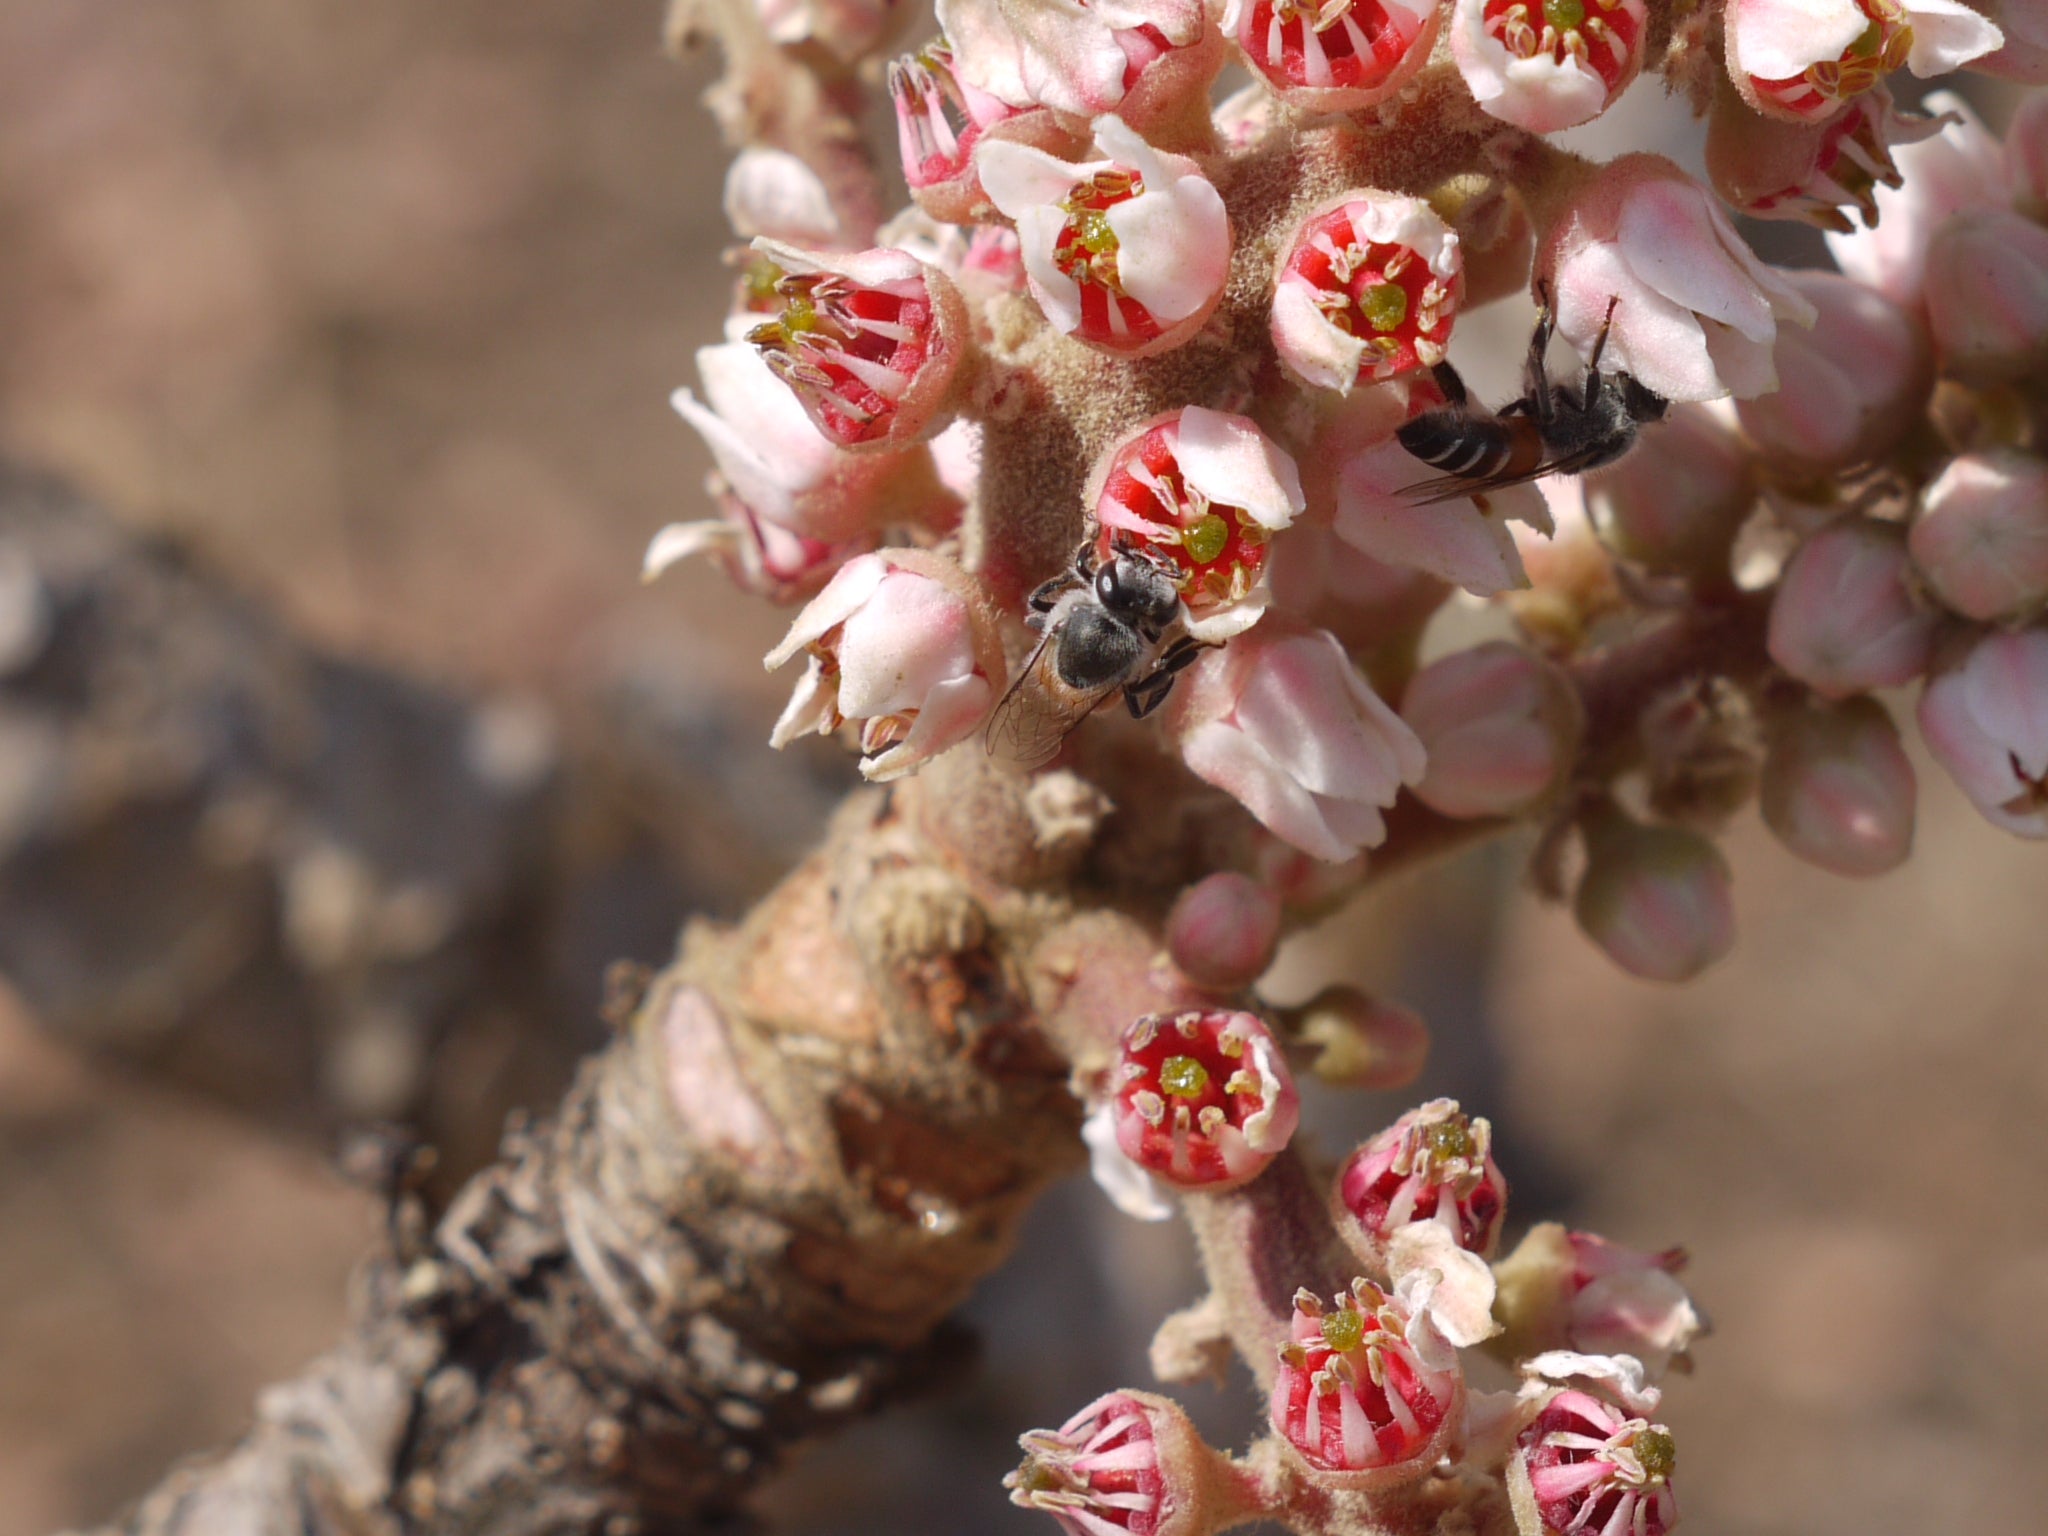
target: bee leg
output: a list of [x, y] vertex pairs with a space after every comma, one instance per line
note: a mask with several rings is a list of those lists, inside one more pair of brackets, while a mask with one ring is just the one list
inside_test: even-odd
[[1059, 597], [1071, 584], [1070, 576], [1062, 575], [1041, 583], [1028, 600], [1028, 607], [1033, 613], [1042, 614], [1050, 612], [1056, 605]]
[[1183, 636], [1162, 655], [1152, 671], [1143, 678], [1126, 685], [1124, 692], [1126, 705], [1134, 719], [1144, 719], [1161, 705], [1169, 695], [1177, 674], [1193, 662], [1208, 647], [1191, 637]]
[[1526, 413], [1542, 423], [1549, 423], [1554, 413], [1553, 391], [1547, 368], [1547, 354], [1555, 323], [1554, 313], [1550, 305], [1548, 285], [1543, 283], [1538, 286], [1539, 308], [1536, 324], [1532, 332], [1524, 372], [1524, 398], [1515, 405], [1526, 405]]
[[1431, 369], [1432, 377], [1449, 407], [1463, 407], [1468, 403], [1469, 393], [1461, 376], [1447, 360], [1433, 365]]

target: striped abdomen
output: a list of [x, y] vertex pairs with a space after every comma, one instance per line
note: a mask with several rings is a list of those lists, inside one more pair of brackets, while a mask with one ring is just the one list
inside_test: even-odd
[[1543, 442], [1534, 422], [1525, 417], [1480, 416], [1456, 407], [1428, 411], [1399, 427], [1397, 437], [1407, 451], [1447, 476], [1480, 481], [1509, 480], [1526, 476], [1543, 458]]

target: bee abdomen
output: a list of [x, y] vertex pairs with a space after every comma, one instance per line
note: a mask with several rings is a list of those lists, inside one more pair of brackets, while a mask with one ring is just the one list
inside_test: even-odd
[[1442, 473], [1465, 478], [1484, 479], [1499, 473], [1517, 454], [1519, 436], [1511, 422], [1457, 411], [1439, 410], [1424, 413], [1401, 426], [1396, 435], [1405, 450]]

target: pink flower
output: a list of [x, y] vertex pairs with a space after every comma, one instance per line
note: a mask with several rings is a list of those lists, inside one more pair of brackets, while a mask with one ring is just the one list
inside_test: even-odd
[[1366, 1254], [1382, 1260], [1397, 1231], [1415, 1221], [1430, 1221], [1443, 1226], [1461, 1248], [1488, 1258], [1497, 1244], [1506, 1209], [1507, 1183], [1491, 1154], [1489, 1121], [1465, 1115], [1453, 1099], [1436, 1099], [1408, 1112], [1353, 1153], [1338, 1174], [1338, 1203], [1358, 1228]]
[[1917, 715], [1923, 737], [1936, 758], [1987, 819], [2000, 828], [2026, 838], [2048, 838], [2048, 627], [2009, 633], [1990, 632], [1960, 647], [1934, 672], [1919, 700]]
[[887, 550], [851, 559], [797, 618], [786, 638], [765, 658], [769, 669], [779, 668], [801, 651], [809, 652], [808, 669], [770, 736], [777, 749], [804, 733], [829, 734], [848, 722], [859, 724], [863, 776], [880, 782], [900, 777], [974, 733], [1002, 688], [1006, 671], [995, 616], [969, 577], [945, 558], [922, 550]]
[[1964, 209], [1950, 216], [1930, 238], [1926, 254], [1923, 287], [1928, 319], [1943, 375], [1974, 383], [1996, 383], [2028, 375], [2048, 357], [2048, 230], [2008, 209]]
[[1946, 119], [1939, 135], [1897, 148], [1894, 160], [1903, 183], [1896, 188], [1881, 187], [1872, 192], [1878, 216], [1866, 221], [1871, 227], [1852, 233], [1828, 233], [1827, 244], [1838, 266], [1849, 276], [1876, 289], [1902, 305], [1915, 306], [1920, 298], [1928, 244], [1942, 222], [1960, 209], [2004, 207], [2009, 201], [2001, 147], [1959, 97], [1942, 91], [1928, 96], [1924, 107]]
[[1576, 693], [1556, 666], [1519, 646], [1497, 640], [1454, 653], [1427, 666], [1412, 679], [1403, 697], [1401, 714], [1426, 747], [1427, 771], [1415, 790], [1417, 797], [1442, 814], [1457, 817], [1514, 816], [1545, 802], [1562, 787], [1573, 769], [1584, 716]]
[[1422, 746], [1409, 727], [1380, 700], [1327, 631], [1301, 631], [1272, 619], [1195, 662], [1169, 705], [1168, 728], [1195, 775], [1235, 796], [1267, 829], [1315, 857], [1337, 863], [1384, 839], [1383, 808], [1392, 804], [1402, 784], [1417, 783], [1426, 767]]
[[1724, 19], [1729, 72], [1746, 101], [1763, 114], [1806, 123], [1823, 119], [1903, 65], [1922, 77], [1946, 73], [2000, 46], [2000, 29], [1955, 0], [1729, 0]]
[[1204, 1536], [1215, 1524], [1205, 1501], [1215, 1481], [1216, 1454], [1205, 1445], [1184, 1411], [1165, 1397], [1119, 1389], [1082, 1408], [1060, 1430], [1032, 1430], [1019, 1439], [1026, 1456], [1021, 1466], [1003, 1480], [1014, 1504], [1051, 1515], [1070, 1536]]
[[1551, 286], [1560, 334], [1584, 356], [1590, 355], [1603, 325], [1611, 324], [1602, 364], [1630, 374], [1649, 389], [1674, 401], [1763, 394], [1776, 386], [1771, 354], [1781, 321], [1810, 325], [1813, 309], [1780, 273], [1758, 261], [1735, 233], [1714, 197], [1670, 162], [1653, 155], [1629, 155], [1608, 164], [1583, 188], [1549, 230], [1538, 265]]
[[732, 524], [771, 524], [801, 544], [765, 532], [748, 536], [768, 550], [768, 565], [777, 569], [815, 565], [825, 550], [871, 541], [883, 522], [944, 522], [959, 507], [932, 476], [932, 457], [922, 449], [893, 453], [844, 454], [819, 433], [797, 398], [768, 368], [759, 351], [742, 341], [698, 348], [695, 371], [705, 385], [705, 400], [681, 388], [671, 398], [677, 413], [704, 438], [718, 471], [712, 486]]
[[1406, 84], [1428, 59], [1438, 30], [1440, 6], [1433, 0], [1227, 0], [1221, 24], [1240, 49], [1251, 69], [1290, 105], [1307, 112], [1353, 111], [1384, 99]]
[[1791, 853], [1811, 864], [1851, 878], [1867, 878], [1898, 868], [1911, 852], [1915, 822], [1916, 778], [1888, 711], [1874, 699], [1859, 696], [1835, 705], [1796, 705], [1773, 715], [1760, 784], [1760, 807], [1765, 823]]
[[1255, 1014], [1225, 1010], [1147, 1016], [1134, 1022], [1123, 1036], [1100, 1118], [1106, 1119], [1120, 1154], [1156, 1179], [1175, 1188], [1218, 1192], [1242, 1186], [1262, 1172], [1291, 1139], [1300, 1118], [1298, 1093], [1276, 1040]]
[[1588, 862], [1574, 898], [1574, 913], [1583, 931], [1624, 970], [1643, 979], [1673, 982], [1688, 980], [1722, 957], [1733, 945], [1733, 912], [1728, 865], [1710, 840], [1686, 828], [1639, 825], [1611, 808], [1589, 817], [1584, 825]]
[[1098, 558], [1109, 558], [1119, 542], [1135, 541], [1170, 565], [1181, 588], [1186, 633], [1203, 642], [1220, 642], [1250, 627], [1266, 608], [1270, 594], [1263, 577], [1270, 539], [1290, 525], [1305, 503], [1295, 463], [1247, 418], [1191, 406], [1134, 426], [1098, 463], [1082, 496], [1099, 528]]
[[1273, 604], [1309, 626], [1328, 629], [1354, 654], [1384, 644], [1399, 644], [1414, 635], [1451, 594], [1449, 585], [1423, 572], [1379, 561], [1339, 537], [1329, 524], [1301, 522], [1274, 549], [1269, 567]]
[[1416, 1291], [1393, 1297], [1369, 1280], [1359, 1279], [1327, 1307], [1306, 1290], [1296, 1293], [1289, 1342], [1281, 1346], [1269, 1404], [1272, 1427], [1309, 1466], [1325, 1473], [1366, 1475], [1344, 1480], [1363, 1489], [1393, 1486], [1424, 1476], [1440, 1455], [1462, 1412], [1463, 1386], [1455, 1355], [1421, 1313]]
[[1222, 198], [1190, 159], [1155, 151], [1115, 116], [1104, 116], [1093, 125], [1099, 160], [1072, 164], [1021, 143], [984, 141], [976, 151], [976, 163], [991, 202], [1016, 224], [1031, 291], [1054, 328], [1108, 351], [1139, 357], [1180, 345], [1201, 328], [1221, 296], [1229, 264], [1232, 237]]
[[1926, 670], [1934, 638], [1935, 616], [1914, 601], [1905, 538], [1898, 528], [1851, 515], [1836, 519], [1806, 540], [1787, 563], [1773, 598], [1766, 644], [1773, 660], [1789, 674], [1830, 699], [1909, 682]]
[[1790, 123], [1757, 115], [1731, 92], [1717, 94], [1709, 120], [1705, 160], [1716, 190], [1739, 212], [1766, 219], [1796, 219], [1845, 235], [1856, 230], [1848, 211], [1854, 210], [1868, 228], [1879, 223], [1878, 187], [1899, 188], [1904, 181], [1893, 152], [1941, 132], [1942, 117], [1899, 111], [1887, 87], [1880, 85], [1854, 98], [1838, 113], [1818, 123]]
[[1431, 504], [1418, 503], [1409, 493], [1416, 484], [1431, 477], [1431, 471], [1397, 442], [1389, 441], [1351, 456], [1339, 466], [1331, 526], [1340, 539], [1381, 562], [1422, 572], [1487, 597], [1529, 584], [1510, 524], [1513, 520], [1547, 533], [1552, 525], [1544, 498], [1532, 485], [1522, 484], [1461, 499]]
[[1235, 871], [1216, 871], [1180, 892], [1168, 916], [1165, 935], [1168, 953], [1180, 971], [1200, 986], [1230, 993], [1252, 985], [1270, 964], [1280, 937], [1281, 903], [1271, 890]]
[[[1221, 35], [1207, 24], [1201, 0], [938, 0], [937, 18], [954, 51], [956, 71], [964, 83], [1018, 110], [1040, 105], [1083, 121], [1114, 110], [1135, 126], [1187, 97], [1200, 97], [1222, 65]], [[1141, 84], [1149, 74], [1172, 74], [1171, 90]]]
[[879, 536], [872, 533], [836, 544], [809, 538], [761, 518], [730, 492], [716, 495], [721, 518], [665, 526], [654, 536], [644, 558], [642, 580], [653, 581], [682, 560], [701, 554], [716, 558], [732, 581], [742, 589], [777, 603], [793, 602], [814, 595], [846, 561], [875, 547]]
[[[1587, 510], [1603, 542], [1617, 554], [1650, 573], [1726, 580], [1730, 551], [1740, 527], [1754, 507], [1759, 487], [1752, 455], [1726, 423], [1727, 406], [1678, 405], [1622, 460], [1582, 484]], [[1781, 356], [1791, 338], [1805, 333], [1781, 330], [1778, 343]]]
[[1543, 1532], [1574, 1536], [1582, 1532], [1625, 1533], [1629, 1536], [1664, 1536], [1677, 1523], [1678, 1511], [1669, 1482], [1675, 1463], [1675, 1443], [1667, 1428], [1624, 1413], [1584, 1392], [1569, 1389], [1556, 1395], [1518, 1439], [1516, 1464], [1509, 1477], [1511, 1495], [1527, 1492]]
[[1442, 362], [1461, 295], [1462, 264], [1456, 235], [1422, 199], [1365, 189], [1344, 194], [1305, 217], [1283, 257], [1273, 299], [1271, 331], [1281, 362], [1308, 384], [1348, 393], [1360, 379], [1382, 380]]
[[1451, 25], [1451, 52], [1482, 111], [1535, 133], [1548, 133], [1586, 123], [1606, 109], [1634, 79], [1642, 62], [1646, 9], [1640, 0], [1455, 0]]
[[1775, 353], [1780, 388], [1772, 395], [1736, 404], [1736, 414], [1745, 433], [1775, 466], [1817, 477], [1867, 462], [1889, 449], [1921, 415], [1932, 383], [1932, 358], [1926, 334], [1914, 318], [1874, 289], [1828, 272], [1803, 271], [1787, 274], [1789, 281], [1813, 306], [1818, 318], [1810, 331], [1781, 329]]
[[1674, 1360], [1682, 1360], [1706, 1324], [1676, 1275], [1688, 1262], [1683, 1249], [1646, 1253], [1550, 1222], [1536, 1224], [1513, 1253], [1495, 1266], [1498, 1288], [1497, 1312], [1505, 1327], [1507, 1352], [1574, 1376], [1592, 1375], [1598, 1368], [1587, 1357], [1616, 1357], [1615, 1386], [1637, 1377], [1623, 1396], [1653, 1407], [1658, 1395], [1646, 1382], [1663, 1375]]
[[2048, 602], [2048, 462], [2015, 449], [1995, 448], [1953, 457], [1923, 493], [1920, 511], [1909, 532], [1908, 549], [1928, 584], [1942, 603], [1968, 618], [1986, 621], [2023, 617]]
[[841, 448], [903, 446], [937, 430], [944, 423], [948, 390], [968, 342], [966, 311], [951, 283], [941, 272], [896, 249], [878, 249], [848, 254], [820, 254], [761, 237], [753, 245], [775, 270], [773, 316], [752, 327], [747, 336], [829, 442]]

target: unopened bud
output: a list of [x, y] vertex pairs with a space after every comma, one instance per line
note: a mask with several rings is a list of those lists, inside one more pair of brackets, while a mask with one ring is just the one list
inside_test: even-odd
[[1562, 785], [1572, 771], [1583, 726], [1583, 710], [1569, 681], [1555, 665], [1511, 643], [1494, 641], [1451, 654], [1425, 668], [1409, 683], [1400, 713], [1421, 740], [1427, 754], [1426, 773], [1414, 793], [1435, 810], [1452, 817], [1513, 816], [1542, 803]]
[[1996, 448], [1952, 458], [1926, 490], [1908, 541], [1910, 553], [1929, 586], [1945, 605], [1972, 619], [1991, 621], [2024, 616], [2048, 601], [2048, 462], [2018, 450]]
[[1771, 721], [1769, 748], [1762, 771], [1760, 805], [1765, 823], [1791, 853], [1807, 862], [1841, 875], [1861, 878], [1885, 873], [1903, 863], [1911, 851], [1915, 821], [1916, 778], [1888, 711], [1874, 699], [1859, 696], [1835, 705], [1793, 706]]
[[2025, 376], [2048, 359], [2048, 229], [2004, 208], [1958, 211], [1935, 231], [1927, 248], [1924, 295], [1931, 332], [1944, 375], [1975, 383], [1992, 383]]
[[1933, 379], [1932, 351], [1923, 329], [1907, 312], [1875, 290], [1831, 272], [1795, 272], [1787, 278], [1814, 307], [1818, 317], [1812, 329], [1780, 328], [1775, 355], [1780, 384], [1776, 394], [1736, 404], [1742, 429], [1778, 475], [1819, 476], [1867, 462], [1891, 449], [1923, 410]]
[[2039, 627], [2014, 633], [1990, 632], [1962, 645], [1936, 669], [1918, 703], [1917, 718], [1929, 749], [1986, 818], [2005, 830], [2027, 838], [2048, 838], [2048, 628]]
[[1372, 997], [1352, 985], [1336, 984], [1324, 989], [1299, 1008], [1288, 1012], [1285, 1021], [1294, 1038], [1317, 1052], [1312, 1069], [1317, 1079], [1336, 1087], [1389, 1092], [1410, 1086], [1422, 1073], [1431, 1046], [1428, 1026], [1420, 1015], [1404, 1006]]
[[[1601, 538], [1615, 553], [1652, 573], [1725, 580], [1732, 545], [1757, 496], [1757, 485], [1749, 452], [1713, 411], [1701, 405], [1677, 405], [1654, 432], [1645, 435], [1638, 449], [1607, 471], [1585, 482], [1586, 507]], [[1778, 330], [1780, 352], [1798, 329], [1785, 327]]]
[[1586, 826], [1588, 864], [1575, 895], [1574, 912], [1583, 931], [1623, 969], [1645, 980], [1687, 981], [1729, 952], [1735, 935], [1729, 866], [1711, 840], [1686, 828], [1638, 825], [1610, 808], [1595, 815]]
[[1833, 521], [1805, 541], [1786, 565], [1772, 602], [1767, 641], [1770, 656], [1784, 671], [1827, 697], [1840, 698], [1874, 688], [1901, 685], [1920, 675], [1928, 665], [1936, 618], [1916, 602], [1909, 583], [1910, 567], [1903, 532], [1896, 527], [1851, 515]]
[[1226, 871], [1213, 874], [1180, 892], [1166, 922], [1167, 949], [1176, 966], [1195, 983], [1222, 992], [1235, 992], [1251, 985], [1270, 964], [1278, 943], [1281, 907], [1277, 894], [1242, 874]]

